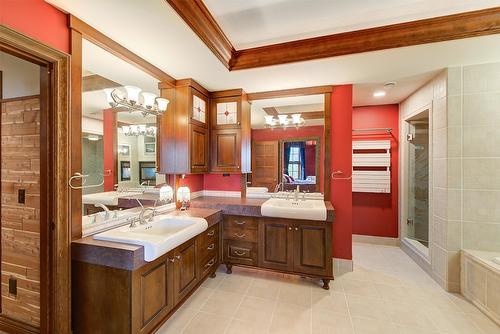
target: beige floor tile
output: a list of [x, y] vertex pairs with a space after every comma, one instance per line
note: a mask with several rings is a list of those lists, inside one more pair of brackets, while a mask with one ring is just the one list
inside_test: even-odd
[[351, 316], [371, 319], [380, 320], [390, 321], [391, 317], [389, 311], [389, 306], [382, 299], [365, 297], [360, 296], [348, 295], [347, 300], [348, 306]]
[[435, 330], [431, 330], [427, 328], [416, 327], [402, 326], [398, 326], [400, 334], [450, 334], [452, 333], [447, 333]]
[[413, 305], [409, 304], [392, 303], [388, 303], [388, 314], [390, 315], [392, 322], [393, 322], [399, 325], [411, 327], [419, 327], [426, 328], [432, 330], [438, 329], [435, 325], [431, 320], [431, 316], [423, 309], [416, 304]]
[[215, 293], [210, 296], [202, 307], [201, 311], [209, 313], [227, 316], [231, 316], [235, 313], [244, 297], [244, 295], [235, 293], [217, 290]]
[[309, 317], [311, 313], [311, 309], [309, 306], [305, 306], [291, 303], [287, 303], [278, 301], [273, 313], [274, 316], [286, 316], [291, 317], [296, 316], [309, 315]]
[[353, 327], [350, 316], [336, 313], [330, 312], [324, 309], [313, 309], [312, 314], [312, 330], [313, 334], [350, 334], [354, 333]]
[[469, 314], [468, 317], [481, 331], [482, 334], [496, 334], [500, 333], [500, 326], [495, 323], [489, 318], [485, 315], [481, 313], [476, 313], [478, 314]]
[[278, 299], [280, 302], [291, 303], [304, 306], [311, 307], [311, 285], [295, 284], [285, 284], [280, 286], [279, 294], [278, 295]]
[[188, 325], [191, 320], [198, 312], [198, 311], [191, 308], [185, 308], [184, 306], [177, 310], [174, 314], [157, 332], [157, 334], [178, 334], [182, 332]]
[[[312, 295], [312, 305], [313, 309], [324, 309], [330, 312], [345, 314], [349, 314], [346, 298], [344, 293], [332, 291], [318, 290], [313, 290]], [[322, 292], [325, 291], [326, 293]]]
[[187, 308], [191, 308], [196, 310], [200, 310], [206, 302], [211, 295], [214, 294], [215, 290], [203, 287], [200, 287], [187, 299], [183, 305], [183, 307]]
[[230, 318], [214, 314], [200, 312], [195, 315], [186, 328], [181, 334], [224, 334], [224, 333], [230, 322]]
[[345, 293], [348, 294], [376, 298], [380, 298], [380, 295], [377, 290], [374, 283], [370, 281], [350, 280], [343, 280], [342, 285]]
[[225, 278], [223, 275], [217, 274], [216, 277], [206, 279], [201, 286], [204, 287], [212, 289], [217, 289], [221, 283]]
[[364, 318], [353, 317], [352, 319], [355, 331], [356, 334], [399, 334], [399, 327], [392, 323], [386, 321], [376, 320]]
[[474, 323], [471, 319], [463, 314], [449, 313], [433, 311], [432, 316], [429, 316], [430, 320], [438, 330], [451, 333], [458, 334], [463, 334], [480, 333], [480, 330]]
[[272, 317], [274, 309], [276, 305], [275, 301], [246, 296], [242, 301], [239, 306], [234, 315], [234, 318], [240, 320], [248, 322], [256, 323], [261, 328], [268, 328], [271, 322]]
[[226, 330], [225, 334], [264, 334], [268, 333], [268, 328], [263, 328], [260, 323], [243, 321], [235, 319], [233, 319]]
[[256, 278], [258, 279], [253, 280], [250, 286], [247, 291], [247, 295], [260, 298], [271, 300], [277, 300], [280, 288], [280, 283], [274, 279]]
[[274, 314], [271, 325], [269, 329], [269, 333], [278, 334], [310, 334], [312, 330], [312, 326], [311, 313], [308, 308], [308, 312], [298, 315], [280, 315]]
[[217, 289], [219, 291], [232, 292], [234, 293], [245, 294], [252, 283], [252, 279], [250, 277], [234, 274], [234, 276], [229, 278], [224, 279], [220, 284]]

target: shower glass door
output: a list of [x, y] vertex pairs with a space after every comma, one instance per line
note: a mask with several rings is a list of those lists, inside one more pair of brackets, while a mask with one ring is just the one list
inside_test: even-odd
[[409, 134], [407, 139], [409, 156], [408, 199], [407, 226], [407, 237], [417, 241], [427, 247], [429, 240], [429, 122], [428, 113], [423, 113], [409, 120]]

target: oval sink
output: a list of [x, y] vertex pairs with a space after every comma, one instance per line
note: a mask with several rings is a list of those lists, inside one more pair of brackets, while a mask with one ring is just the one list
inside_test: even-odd
[[262, 216], [286, 218], [297, 219], [312, 220], [325, 221], [327, 216], [327, 211], [323, 200], [300, 200], [296, 201], [282, 198], [271, 198], [261, 205], [261, 212]]
[[154, 217], [153, 222], [146, 225], [138, 225], [132, 228], [128, 225], [124, 226], [94, 235], [93, 238], [97, 240], [101, 240], [125, 243], [144, 246], [144, 261], [152, 261], [171, 250], [206, 230], [208, 226], [207, 221], [202, 218], [162, 215]]

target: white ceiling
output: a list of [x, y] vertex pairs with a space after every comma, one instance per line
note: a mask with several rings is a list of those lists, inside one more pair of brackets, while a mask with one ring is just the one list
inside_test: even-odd
[[365, 0], [361, 1], [343, 0], [203, 0], [206, 5], [236, 49], [242, 49], [307, 38], [386, 25], [492, 7], [500, 5], [500, 0]]
[[[238, 71], [229, 72], [197, 36], [164, 0], [152, 0], [139, 2], [132, 0], [88, 0], [84, 1], [72, 0], [46, 0], [73, 14], [148, 61], [178, 79], [193, 78], [211, 91], [235, 88], [242, 88], [248, 92], [252, 92], [322, 85], [355, 84], [355, 104], [360, 105], [359, 99], [365, 102], [365, 98], [357, 94], [358, 84], [375, 84], [380, 85], [388, 81], [402, 82], [399, 86], [402, 90], [404, 78], [410, 78], [455, 65], [483, 63], [500, 61], [500, 35], [487, 36], [344, 56], [332, 58]], [[429, 8], [445, 8], [444, 4], [451, 4], [448, 0], [434, 0], [431, 5], [426, 1]], [[115, 71], [117, 75], [123, 75], [123, 71], [113, 63], [107, 63], [102, 70]], [[426, 77], [411, 83], [416, 87], [425, 83]], [[471, 1], [460, 0], [459, 2], [471, 5]], [[364, 2], [373, 3], [370, 8], [375, 8], [374, 0]], [[474, 1], [474, 3], [486, 3], [486, 1]], [[487, 1], [489, 5], [499, 1]], [[113, 75], [104, 75], [112, 79]], [[265, 4], [269, 1], [258, 1]], [[122, 83], [124, 79], [115, 81]], [[97, 57], [95, 63], [101, 60]], [[404, 98], [402, 93], [398, 98]], [[302, 23], [296, 26], [303, 27]]]

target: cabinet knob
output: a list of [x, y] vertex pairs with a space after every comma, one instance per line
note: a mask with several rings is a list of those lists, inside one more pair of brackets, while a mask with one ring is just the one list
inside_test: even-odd
[[289, 230], [292, 230], [292, 227], [288, 227]]
[[241, 123], [242, 122], [237, 122], [237, 125], [240, 125]]
[[298, 231], [298, 229], [299, 228], [295, 227], [295, 231]]
[[180, 255], [176, 255], [175, 258], [177, 260], [181, 260], [181, 256]]
[[173, 263], [175, 262], [175, 258], [170, 258], [167, 260]]

